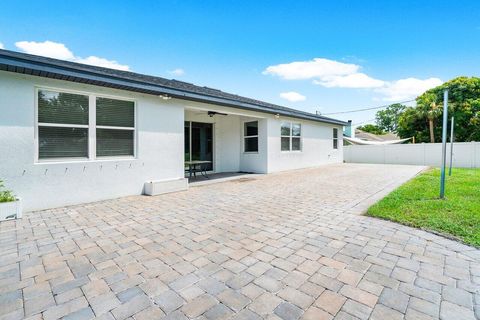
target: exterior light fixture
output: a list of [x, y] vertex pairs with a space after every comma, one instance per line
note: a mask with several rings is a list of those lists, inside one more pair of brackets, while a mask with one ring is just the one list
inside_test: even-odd
[[275, 114], [275, 118], [278, 119], [280, 118], [280, 115], [279, 114]]
[[161, 94], [157, 96], [161, 98], [164, 100], [169, 100], [172, 98], [166, 94]]

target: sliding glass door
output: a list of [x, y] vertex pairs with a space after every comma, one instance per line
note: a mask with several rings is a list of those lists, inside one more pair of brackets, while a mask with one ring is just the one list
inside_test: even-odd
[[206, 161], [211, 161], [210, 164], [205, 165], [207, 171], [213, 171], [213, 123], [206, 123], [192, 122], [186, 121], [185, 124], [184, 134], [185, 140], [184, 144], [185, 148], [185, 161], [193, 161], [197, 160]]

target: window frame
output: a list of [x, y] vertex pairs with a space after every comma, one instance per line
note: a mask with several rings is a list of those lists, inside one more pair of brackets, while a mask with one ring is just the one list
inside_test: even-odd
[[[137, 115], [136, 110], [136, 101], [133, 99], [127, 99], [119, 98], [114, 96], [102, 95], [93, 94], [94, 106], [94, 111], [95, 115], [94, 116], [95, 124], [94, 131], [95, 129], [94, 150], [94, 159], [98, 160], [109, 159], [137, 158], [136, 157], [136, 124]], [[133, 102], [134, 114], [134, 120], [133, 127], [108, 126], [100, 125], [96, 125], [96, 113], [97, 109], [96, 106], [97, 98], [106, 98], [114, 100], [118, 100], [127, 101]], [[97, 129], [118, 130], [122, 130], [133, 131], [133, 155], [129, 156], [130, 155], [108, 156], [97, 156], [97, 151], [96, 144], [97, 146], [96, 131]]]
[[[338, 128], [332, 128], [332, 146], [333, 150], [338, 150], [339, 148], [339, 141], [338, 132], [339, 132]], [[336, 138], [335, 135], [335, 131], [336, 133]]]
[[[137, 159], [138, 127], [137, 100], [133, 98], [117, 95], [112, 95], [87, 91], [65, 89], [56, 87], [38, 86], [34, 86], [34, 146], [35, 150], [34, 155], [34, 163], [40, 163], [77, 162], [89, 162], [115, 160], [128, 160]], [[87, 125], [76, 125], [48, 123], [42, 123], [38, 122], [39, 108], [38, 94], [42, 90], [88, 96], [89, 116], [89, 121]], [[88, 157], [65, 157], [42, 159], [39, 156], [39, 126], [56, 127], [64, 127], [71, 128], [75, 127], [88, 129]], [[133, 102], [134, 114], [134, 127], [99, 126], [96, 125], [96, 98], [106, 98]], [[133, 131], [133, 156], [127, 156], [123, 155], [119, 156], [101, 156], [97, 157], [96, 152], [96, 128], [101, 129], [124, 129]]]
[[212, 126], [212, 170], [208, 170], [207, 173], [215, 173], [216, 171], [216, 123], [214, 122], [202, 122], [190, 120], [185, 120], [184, 118], [184, 129], [185, 127], [185, 123], [189, 123], [189, 147], [188, 151], [190, 156], [188, 160], [185, 157], [185, 149], [184, 152], [184, 162], [189, 161], [191, 161], [192, 155], [191, 156], [192, 142], [192, 123], [204, 123], [211, 124]]
[[[303, 137], [302, 133], [303, 131], [302, 127], [302, 123], [298, 122], [288, 121], [282, 121], [280, 124], [280, 151], [284, 153], [299, 152], [303, 152]], [[282, 150], [282, 138], [289, 138], [289, 150]], [[290, 124], [289, 125], [290, 131], [289, 135], [283, 135], [282, 132], [282, 125], [286, 123]], [[293, 145], [292, 143], [293, 139], [294, 138], [299, 139], [300, 141], [300, 149], [298, 150], [294, 150], [292, 149]], [[293, 124], [301, 126], [300, 127], [300, 136], [294, 136], [293, 133]]]
[[[243, 140], [242, 138], [243, 144], [243, 153], [246, 154], [258, 154], [259, 152], [259, 121], [257, 120], [250, 120], [246, 121], [243, 121], [243, 127], [242, 125], [243, 135]], [[249, 138], [257, 138], [257, 151], [247, 151], [245, 150], [246, 146], [245, 140]], [[255, 122], [257, 123], [257, 135], [255, 135], [247, 136], [246, 133], [245, 127], [247, 123], [252, 123]]]

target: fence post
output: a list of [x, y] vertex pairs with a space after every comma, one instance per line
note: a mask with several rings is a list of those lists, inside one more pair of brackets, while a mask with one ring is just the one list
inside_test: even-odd
[[480, 163], [477, 167], [477, 161], [476, 156], [477, 148], [479, 148], [480, 146], [480, 142], [478, 142], [472, 141], [471, 143], [473, 144], [472, 149], [473, 149], [472, 160], [472, 168], [476, 168], [479, 167], [480, 169]]
[[426, 163], [426, 145], [423, 141], [422, 145], [423, 149], [423, 164], [425, 167]]
[[451, 121], [451, 126], [450, 143], [450, 155], [449, 172], [449, 176], [451, 176], [452, 172], [453, 153], [454, 133], [454, 116], [452, 116]]
[[447, 88], [444, 92], [444, 100], [443, 115], [442, 138], [442, 155], [441, 168], [440, 191], [440, 198], [444, 200], [445, 188], [445, 180], [446, 158], [446, 144], [447, 136], [448, 114], [448, 91]]

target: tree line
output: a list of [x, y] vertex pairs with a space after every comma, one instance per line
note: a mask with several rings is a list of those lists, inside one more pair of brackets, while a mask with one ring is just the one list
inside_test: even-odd
[[445, 89], [449, 90], [448, 105], [448, 116], [455, 116], [455, 141], [463, 142], [474, 141], [480, 141], [480, 78], [476, 77], [457, 77], [437, 87], [428, 90], [416, 98], [416, 106], [408, 106], [400, 104], [393, 104], [384, 109], [376, 112], [375, 125], [371, 124], [359, 127], [358, 128], [365, 131], [376, 134], [383, 134], [389, 132], [395, 133], [401, 138], [415, 137], [415, 142], [441, 142], [443, 109], [443, 94]]

